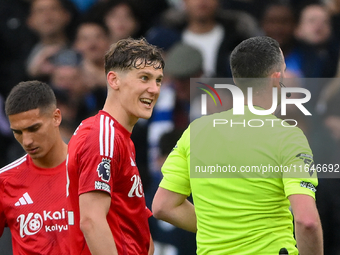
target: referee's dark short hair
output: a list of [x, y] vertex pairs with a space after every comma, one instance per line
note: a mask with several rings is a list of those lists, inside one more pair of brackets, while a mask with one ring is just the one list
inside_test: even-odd
[[255, 37], [252, 37], [241, 42], [232, 52], [230, 58], [230, 63], [232, 74], [234, 78], [266, 78], [271, 72], [276, 71], [280, 71], [280, 68], [283, 62], [282, 52], [280, 49], [279, 43], [275, 40], [269, 37], [265, 36], [259, 36]]

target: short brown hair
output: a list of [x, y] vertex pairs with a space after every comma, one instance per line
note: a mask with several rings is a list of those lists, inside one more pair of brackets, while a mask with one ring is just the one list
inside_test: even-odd
[[151, 66], [157, 69], [164, 69], [165, 64], [160, 49], [155, 46], [148, 43], [144, 38], [136, 39], [129, 38], [127, 39], [123, 39], [112, 45], [108, 51], [105, 56], [105, 74], [112, 70], [128, 70], [134, 68], [138, 69], [143, 68], [146, 66]]

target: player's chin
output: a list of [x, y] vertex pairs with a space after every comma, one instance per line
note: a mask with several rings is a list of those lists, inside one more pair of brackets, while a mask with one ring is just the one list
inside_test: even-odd
[[29, 153], [27, 154], [33, 159], [37, 159], [42, 158], [42, 155], [37, 153], [33, 154]]
[[144, 111], [139, 114], [139, 118], [148, 119], [152, 116], [152, 114], [153, 110], [151, 109], [147, 110], [149, 111]]

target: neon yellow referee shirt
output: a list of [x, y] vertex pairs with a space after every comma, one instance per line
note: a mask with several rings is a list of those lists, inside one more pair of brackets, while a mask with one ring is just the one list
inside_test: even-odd
[[[197, 255], [215, 255], [273, 255], [278, 254], [280, 249], [284, 247], [288, 250], [290, 255], [297, 255], [296, 241], [293, 236], [293, 219], [289, 208], [290, 204], [287, 196], [294, 194], [303, 194], [315, 197], [315, 188], [317, 184], [316, 172], [309, 171], [312, 161], [312, 154], [306, 138], [299, 128], [293, 127], [272, 115], [259, 116], [252, 113], [245, 106], [245, 115], [232, 115], [232, 110], [203, 117], [194, 121], [184, 133], [162, 167], [163, 179], [159, 186], [163, 188], [181, 194], [188, 195], [192, 193], [197, 217]], [[261, 172], [249, 172], [252, 166], [254, 171], [261, 169]]]

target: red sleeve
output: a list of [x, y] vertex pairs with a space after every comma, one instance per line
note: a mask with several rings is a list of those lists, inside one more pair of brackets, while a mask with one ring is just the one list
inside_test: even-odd
[[109, 193], [111, 196], [113, 181], [115, 178], [115, 171], [117, 163], [117, 156], [119, 153], [114, 130], [113, 123], [112, 124], [108, 118], [108, 125], [105, 124], [105, 118], [109, 117], [104, 117], [103, 121], [104, 125], [100, 125], [100, 119], [98, 125], [91, 130], [87, 136], [79, 155], [79, 194], [96, 190], [100, 190]]
[[153, 216], [153, 213], [151, 211], [148, 207], [146, 207], [147, 213], [147, 217], [149, 218]]

